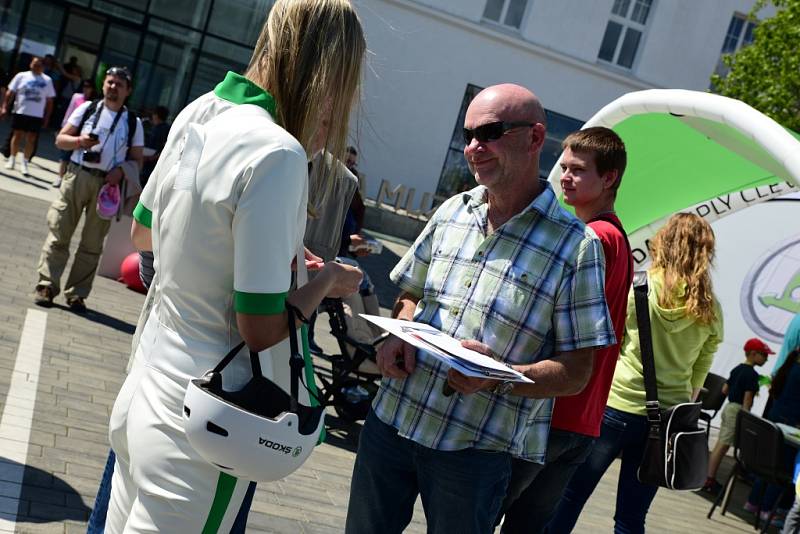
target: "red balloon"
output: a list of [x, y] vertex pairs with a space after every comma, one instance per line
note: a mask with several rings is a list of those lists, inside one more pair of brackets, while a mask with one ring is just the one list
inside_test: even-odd
[[122, 262], [120, 268], [120, 279], [128, 288], [141, 293], [146, 294], [147, 291], [142, 282], [139, 275], [139, 254], [135, 252], [127, 256]]

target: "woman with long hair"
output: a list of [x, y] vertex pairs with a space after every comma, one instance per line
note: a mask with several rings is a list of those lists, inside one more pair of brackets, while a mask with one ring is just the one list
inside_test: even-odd
[[[191, 382], [219, 364], [224, 355], [243, 341], [247, 346], [221, 374], [221, 395], [241, 394], [245, 384], [264, 383], [246, 354], [256, 352], [265, 375], [288, 394], [289, 358], [281, 356], [289, 332], [290, 312], [301, 320], [310, 316], [325, 296], [344, 296], [356, 291], [362, 275], [358, 269], [334, 262], [326, 263], [311, 282], [292, 290], [292, 262], [299, 257], [298, 278], [304, 270], [302, 241], [308, 210], [308, 161], [322, 149], [343, 160], [351, 108], [357, 97], [366, 45], [359, 20], [349, 0], [278, 0], [272, 7], [244, 76], [230, 71], [214, 90], [188, 105], [176, 118], [164, 149], [136, 209], [131, 238], [139, 250], [154, 250], [156, 272], [152, 285], [154, 304], [140, 335], [131, 370], [115, 402], [110, 423], [110, 440], [117, 459], [105, 532], [229, 532], [237, 520], [249, 479], [233, 477], [208, 461], [192, 446], [184, 427], [184, 399]], [[306, 370], [300, 391], [292, 394], [292, 410], [308, 402], [314, 388], [309, 355], [304, 351]], [[227, 436], [227, 430], [209, 427], [208, 431]]]
[[[713, 294], [710, 271], [714, 255], [715, 240], [711, 226], [698, 215], [681, 213], [673, 216], [657, 234], [651, 245], [653, 261], [648, 271], [648, 302], [659, 399], [662, 409], [696, 399], [722, 337], [722, 312]], [[629, 296], [626, 329], [599, 437], [590, 455], [572, 478], [549, 527], [550, 532], [558, 534], [571, 532], [585, 503], [609, 466], [621, 453], [622, 461], [618, 484], [615, 519], [615, 533], [643, 533], [647, 512], [658, 488], [638, 482], [637, 474], [647, 438], [648, 426], [645, 407], [645, 388], [634, 299], [632, 290]]]

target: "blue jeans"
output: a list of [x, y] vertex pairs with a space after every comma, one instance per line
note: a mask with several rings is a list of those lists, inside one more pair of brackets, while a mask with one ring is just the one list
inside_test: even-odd
[[115, 453], [110, 449], [101, 479], [93, 508], [87, 524], [87, 534], [103, 534], [104, 530], [110, 497], [112, 480], [115, 464]]
[[584, 463], [591, 451], [595, 441], [593, 437], [563, 430], [550, 429], [546, 461], [544, 465], [518, 460], [513, 461], [511, 479], [504, 504], [505, 516], [501, 534], [536, 534], [544, 532], [554, 513], [564, 490], [576, 470]]
[[[103, 534], [106, 520], [111, 493], [112, 484], [112, 480], [115, 464], [115, 453], [110, 450], [100, 483], [93, 508], [87, 526], [87, 534]], [[231, 530], [229, 534], [245, 534], [248, 515], [252, 502], [256, 487], [256, 482], [250, 482], [246, 494]]]
[[586, 502], [610, 465], [618, 455], [622, 453], [622, 461], [617, 490], [614, 534], [643, 534], [645, 530], [645, 519], [650, 505], [659, 487], [639, 483], [637, 476], [637, 471], [641, 461], [648, 430], [646, 417], [616, 410], [607, 406], [604, 415], [600, 435], [584, 464], [575, 472], [568, 485], [547, 531], [553, 534], [568, 533], [572, 531]]
[[425, 513], [429, 533], [484, 534], [493, 530], [493, 524], [503, 500], [511, 471], [511, 458], [508, 453], [466, 449], [454, 451], [440, 451], [424, 447], [398, 435], [395, 429], [381, 421], [370, 411], [362, 429], [354, 469], [345, 530], [346, 534], [400, 534], [410, 522], [416, 498], [420, 495]]

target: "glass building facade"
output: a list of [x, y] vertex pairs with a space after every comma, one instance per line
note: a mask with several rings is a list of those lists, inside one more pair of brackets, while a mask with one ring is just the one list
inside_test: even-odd
[[151, 109], [158, 105], [166, 106], [173, 116], [191, 100], [213, 88], [222, 78], [227, 70], [244, 71], [262, 25], [274, 0], [0, 0], [0, 66], [7, 79], [18, 70], [27, 70], [31, 56], [51, 54], [63, 64], [75, 56], [84, 78], [98, 79], [108, 66], [127, 66], [134, 75], [134, 90], [127, 104], [135, 110]]

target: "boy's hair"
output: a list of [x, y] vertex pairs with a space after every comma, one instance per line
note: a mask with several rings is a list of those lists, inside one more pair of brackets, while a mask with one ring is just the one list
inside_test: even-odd
[[618, 175], [612, 190], [615, 194], [619, 187], [627, 164], [627, 159], [625, 146], [622, 140], [613, 130], [603, 127], [592, 127], [570, 133], [562, 143], [562, 149], [568, 148], [573, 152], [589, 153], [593, 154], [595, 164], [598, 174], [602, 175], [610, 171], [616, 170]]

